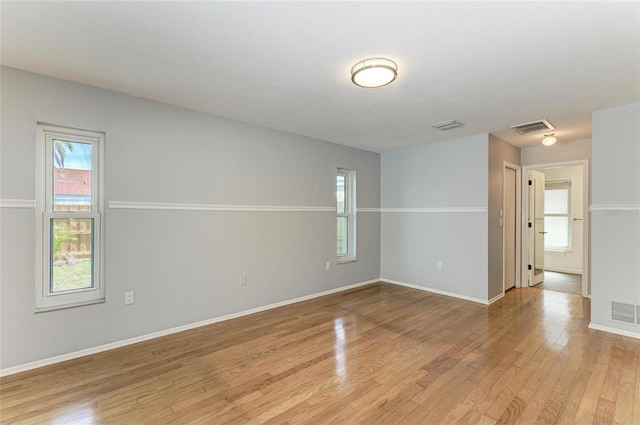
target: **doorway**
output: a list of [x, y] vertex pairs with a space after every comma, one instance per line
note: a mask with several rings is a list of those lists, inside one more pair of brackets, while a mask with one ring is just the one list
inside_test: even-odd
[[[540, 283], [542, 289], [556, 290], [562, 292], [575, 292], [576, 282], [580, 282], [578, 293], [585, 297], [589, 296], [589, 231], [588, 217], [589, 179], [589, 164], [587, 160], [534, 165], [524, 167], [523, 193], [528, 193], [523, 198], [523, 246], [521, 275], [523, 286], [533, 286]], [[537, 183], [538, 194], [537, 201], [533, 188]], [[545, 199], [540, 203], [541, 196]], [[531, 187], [528, 180], [532, 180]]]
[[521, 167], [517, 165], [506, 162], [504, 162], [503, 175], [503, 207], [500, 212], [500, 219], [503, 231], [503, 291], [516, 287], [520, 287], [521, 283], [519, 271], [521, 267], [521, 255], [520, 251], [521, 241], [521, 224], [519, 219], [521, 212]]

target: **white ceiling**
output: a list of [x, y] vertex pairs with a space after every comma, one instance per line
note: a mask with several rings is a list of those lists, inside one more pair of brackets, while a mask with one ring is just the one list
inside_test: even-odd
[[[521, 147], [538, 145], [543, 134], [522, 136], [507, 128], [511, 125], [545, 118], [555, 125], [559, 143], [591, 138], [591, 111], [640, 101], [640, 2], [144, 2], [1, 2], [2, 65], [215, 114], [233, 119], [378, 152], [488, 132]], [[377, 56], [389, 57], [398, 63], [399, 75], [395, 83], [380, 89], [360, 89], [350, 82], [350, 67], [359, 60]], [[452, 119], [465, 123], [463, 127], [445, 132], [429, 128], [430, 124]]]

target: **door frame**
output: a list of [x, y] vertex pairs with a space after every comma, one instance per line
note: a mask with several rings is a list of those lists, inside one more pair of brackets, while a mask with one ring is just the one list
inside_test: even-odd
[[[590, 298], [589, 288], [590, 276], [590, 215], [589, 205], [590, 199], [590, 167], [588, 158], [583, 160], [577, 160], [549, 163], [527, 165], [522, 167], [522, 172], [527, 176], [529, 170], [537, 170], [545, 168], [569, 166], [583, 165], [583, 220], [582, 287], [582, 296], [586, 298]], [[527, 270], [529, 251], [529, 237], [526, 224], [527, 220], [526, 214], [521, 214], [522, 233], [521, 278], [522, 286], [529, 286], [528, 268]], [[522, 211], [528, 211], [528, 196], [522, 198]], [[528, 179], [522, 179], [521, 191], [527, 190]]]
[[[522, 232], [522, 227], [521, 220], [517, 219], [522, 216], [522, 166], [505, 161], [503, 162], [502, 190], [502, 212], [505, 211], [506, 200], [505, 191], [506, 193], [505, 180], [506, 169], [510, 169], [516, 171], [516, 188], [515, 193], [516, 213], [515, 246], [516, 250], [515, 257], [515, 262], [516, 278], [515, 287], [519, 289], [522, 285], [522, 275], [516, 271], [521, 270], [522, 264], [521, 248], [522, 240], [521, 236]], [[506, 277], [505, 274], [505, 237], [504, 214], [501, 214], [502, 228], [502, 246], [503, 250], [502, 255], [502, 275], [503, 295], [505, 292]]]

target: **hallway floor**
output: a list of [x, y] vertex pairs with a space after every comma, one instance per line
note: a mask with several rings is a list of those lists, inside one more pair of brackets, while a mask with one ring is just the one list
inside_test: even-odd
[[582, 291], [582, 276], [575, 274], [561, 273], [549, 271], [544, 271], [545, 279], [541, 284], [535, 286], [536, 288], [560, 292], [581, 295]]

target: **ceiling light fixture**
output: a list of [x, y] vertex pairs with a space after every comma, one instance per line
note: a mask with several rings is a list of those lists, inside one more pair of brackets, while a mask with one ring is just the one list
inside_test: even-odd
[[389, 84], [395, 80], [397, 76], [397, 65], [393, 60], [382, 58], [369, 58], [355, 64], [351, 69], [351, 79], [354, 84], [364, 88], [375, 88], [384, 86]]
[[546, 146], [550, 146], [554, 145], [557, 141], [557, 139], [554, 135], [554, 133], [547, 135], [542, 139], [542, 144]]

